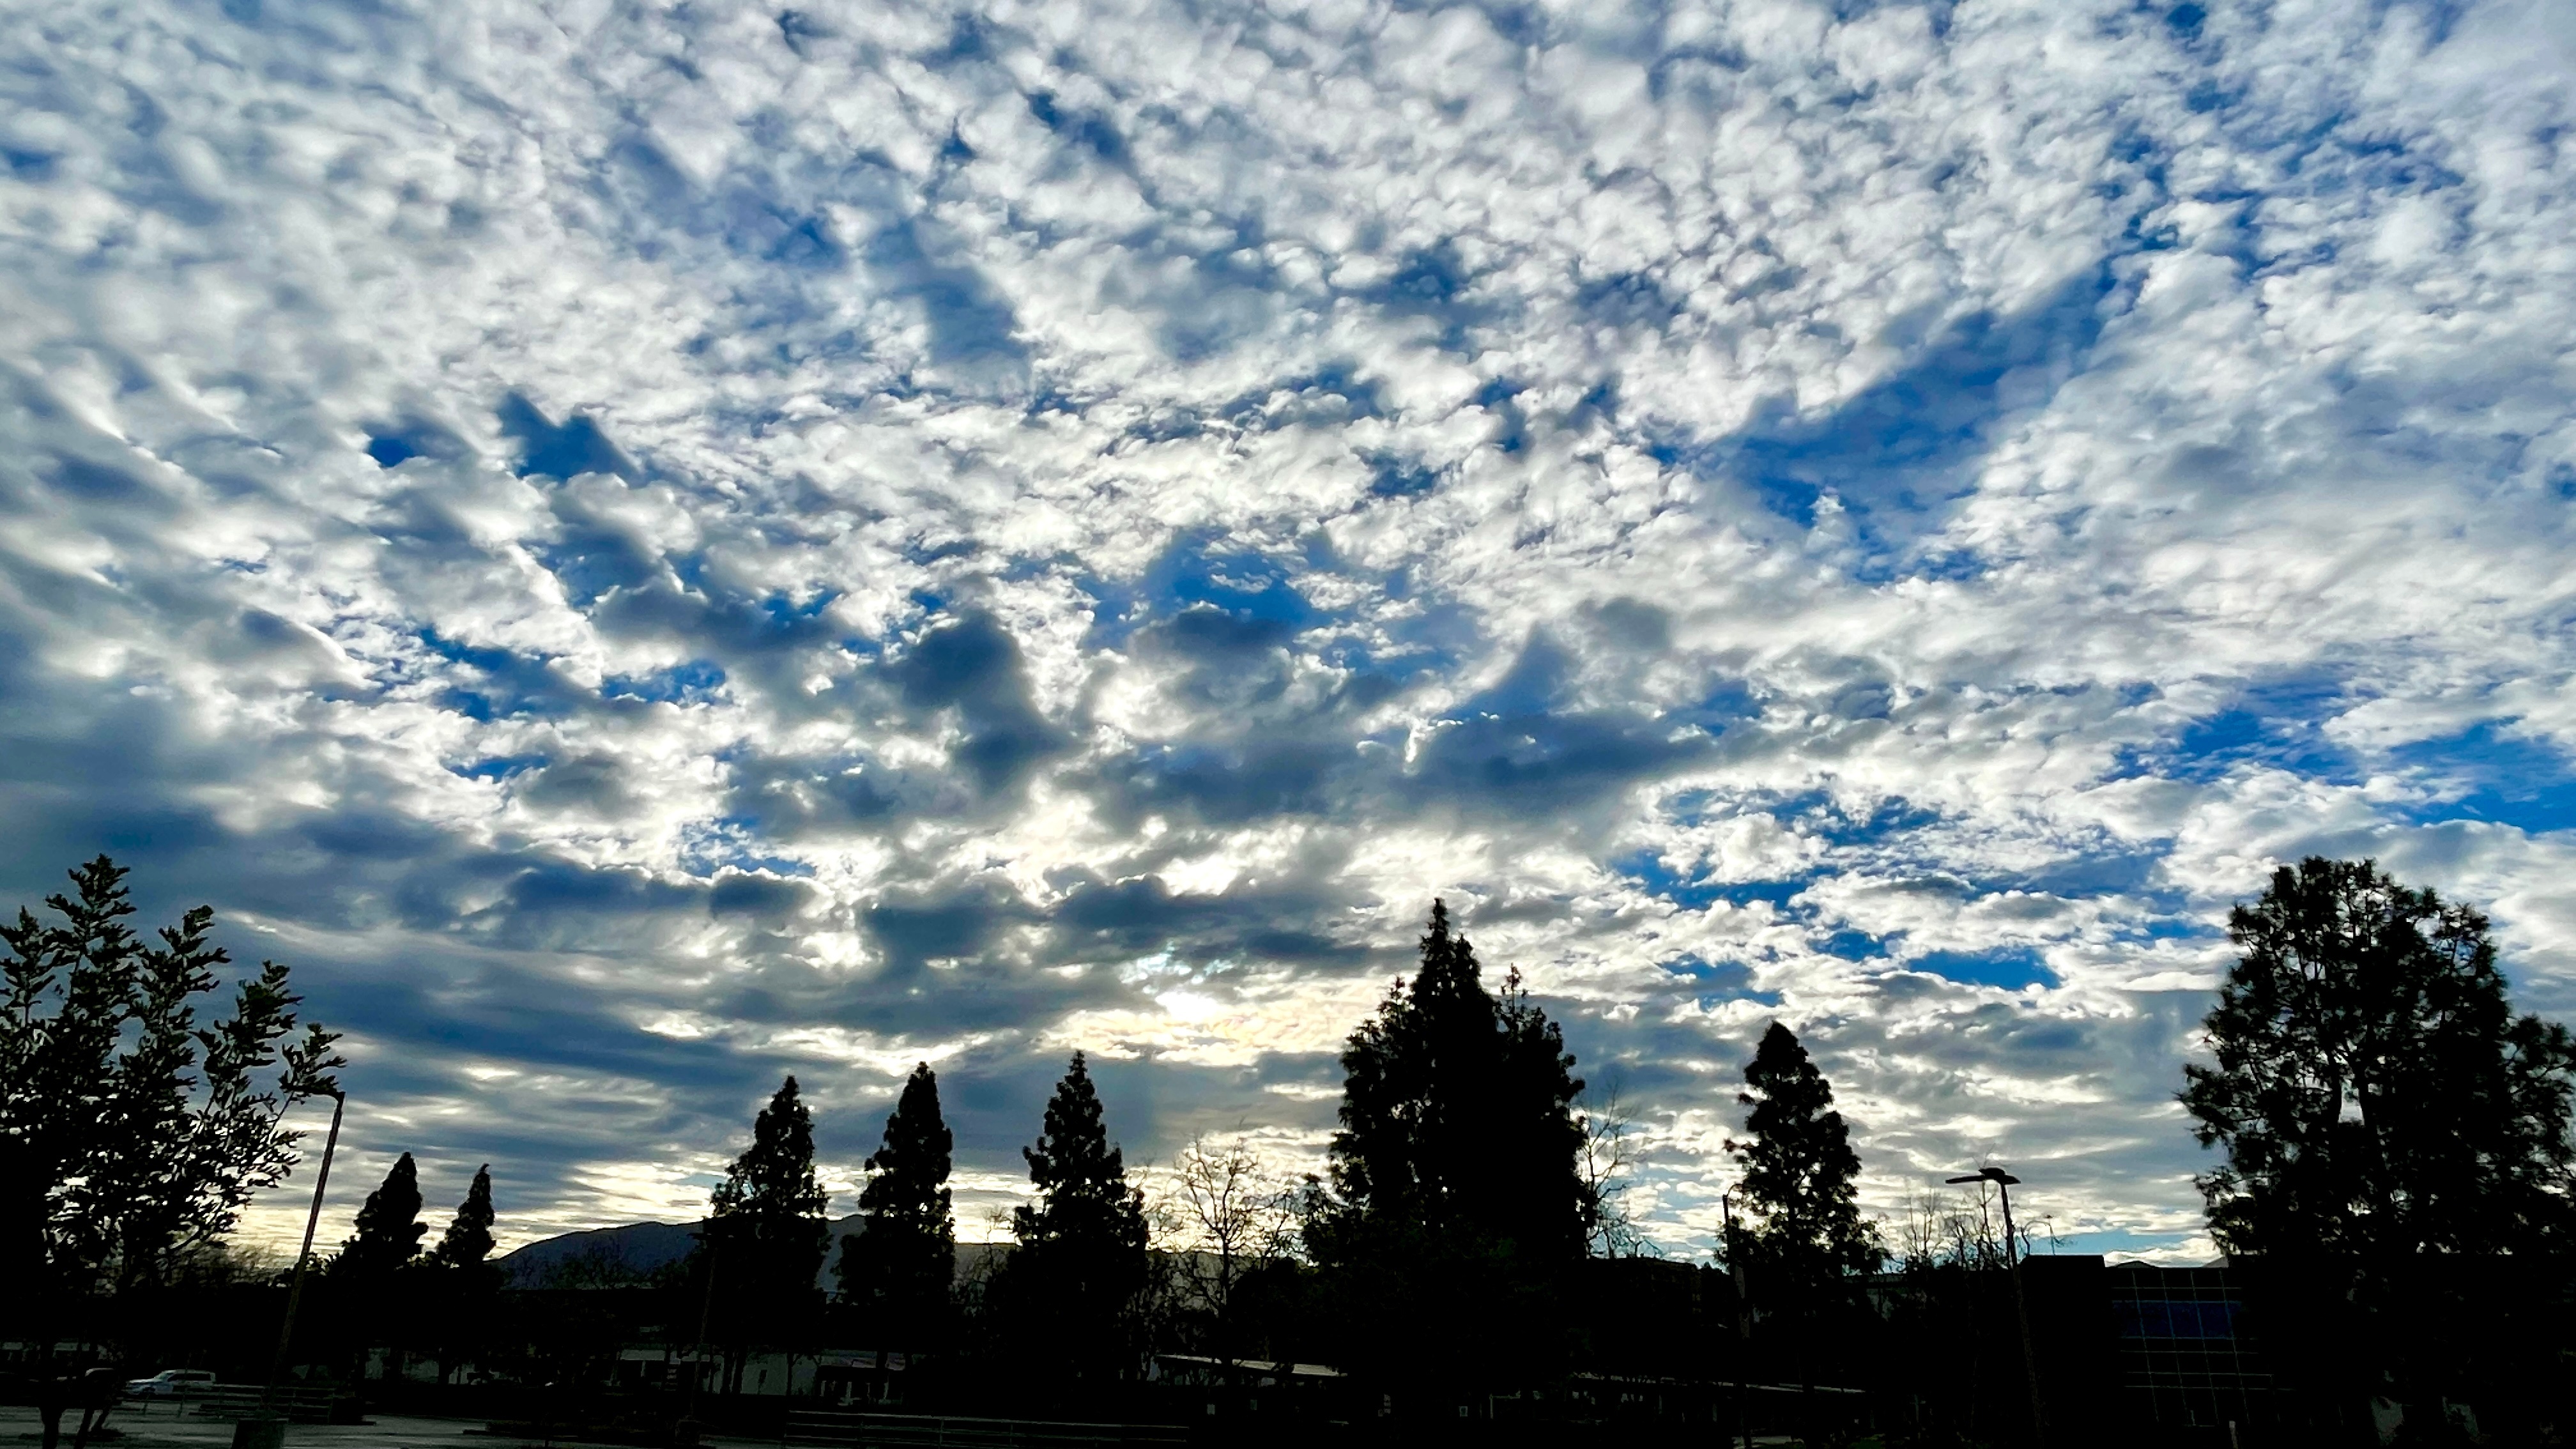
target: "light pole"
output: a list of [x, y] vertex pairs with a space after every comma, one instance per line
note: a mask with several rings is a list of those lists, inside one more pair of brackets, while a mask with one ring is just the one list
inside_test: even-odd
[[[327, 1095], [334, 1101], [334, 1110], [316, 1180], [315, 1187], [288, 1300], [261, 1405], [263, 1412], [269, 1409], [290, 1352], [292, 1335], [325, 1193], [328, 1175], [345, 1109], [345, 1094], [334, 1084], [325, 1082], [309, 1084], [298, 1096]], [[248, 1426], [237, 1426], [236, 1449], [246, 1449], [264, 1435], [244, 1432]]]
[[1949, 1185], [1992, 1182], [2000, 1190], [2005, 1229], [2004, 1240], [2008, 1274], [2013, 1294], [2029, 1400], [2029, 1409], [2035, 1449], [2045, 1449], [2044, 1414], [2016, 1244], [2016, 1233], [2009, 1200], [2009, 1187], [2022, 1181], [1999, 1166], [1987, 1165], [1973, 1174], [1945, 1179]]
[[1729, 1265], [1735, 1290], [1736, 1308], [1736, 1333], [1739, 1351], [1736, 1372], [1737, 1437], [1744, 1449], [1752, 1449], [1747, 1412], [1748, 1391], [1745, 1376], [1749, 1363], [1749, 1300], [1746, 1270], [1738, 1243], [1731, 1201], [1734, 1187], [1721, 1192], [1721, 1205]]

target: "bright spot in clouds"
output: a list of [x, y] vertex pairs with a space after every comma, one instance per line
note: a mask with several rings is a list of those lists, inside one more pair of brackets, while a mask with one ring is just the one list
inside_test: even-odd
[[102, 848], [131, 863], [155, 915], [210, 900], [239, 952], [290, 960], [319, 1015], [354, 1034], [348, 1202], [402, 1149], [419, 1153], [434, 1210], [493, 1161], [505, 1240], [637, 1216], [687, 1217], [782, 1071], [807, 1082], [833, 1181], [851, 1182], [911, 1061], [939, 1064], [973, 1224], [1010, 1194], [1064, 1052], [1088, 1047], [1131, 1162], [1240, 1126], [1284, 1166], [1313, 1162], [1333, 1121], [1336, 1043], [1401, 969], [1431, 896], [1449, 897], [1496, 976], [1515, 965], [1640, 1126], [1650, 1230], [1674, 1252], [1708, 1241], [1740, 1062], [1773, 1016], [1807, 1036], [1854, 1117], [1875, 1208], [1994, 1153], [2078, 1247], [2202, 1252], [2175, 1088], [2225, 953], [2219, 923], [2279, 859], [2357, 853], [2493, 910], [2521, 1002], [2563, 1015], [2575, 1001], [2575, 428], [2563, 352], [2576, 297], [2576, 20], [2563, 5], [1744, 4], [1541, 7], [339, 4], [27, 6], [0, 45], [0, 760], [13, 903]]

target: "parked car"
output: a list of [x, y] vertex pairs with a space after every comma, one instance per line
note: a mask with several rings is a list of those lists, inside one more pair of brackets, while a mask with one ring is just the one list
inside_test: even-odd
[[182, 1396], [202, 1395], [215, 1386], [217, 1376], [209, 1371], [171, 1369], [163, 1371], [149, 1378], [127, 1381], [122, 1390], [127, 1397], [142, 1398], [174, 1398]]

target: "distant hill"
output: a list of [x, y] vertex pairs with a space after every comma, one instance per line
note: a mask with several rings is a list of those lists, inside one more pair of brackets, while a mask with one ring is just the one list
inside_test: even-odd
[[[551, 1280], [596, 1284], [647, 1279], [659, 1270], [684, 1260], [694, 1248], [698, 1223], [647, 1222], [567, 1233], [527, 1244], [493, 1261], [511, 1287], [542, 1287]], [[830, 1223], [830, 1246], [817, 1277], [817, 1286], [829, 1290], [837, 1285], [834, 1274], [845, 1237], [860, 1232], [862, 1219], [856, 1213]], [[994, 1254], [1008, 1252], [1009, 1244], [959, 1243], [957, 1257], [957, 1276], [963, 1281]]]

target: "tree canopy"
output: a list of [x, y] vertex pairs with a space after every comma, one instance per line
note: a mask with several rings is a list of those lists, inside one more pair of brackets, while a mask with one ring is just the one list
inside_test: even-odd
[[824, 1215], [829, 1199], [815, 1172], [812, 1118], [792, 1074], [754, 1118], [752, 1143], [729, 1165], [726, 1177], [713, 1191], [707, 1233], [733, 1258], [725, 1271], [776, 1276], [780, 1285], [810, 1288], [829, 1244]]
[[863, 1164], [869, 1175], [859, 1200], [863, 1230], [846, 1238], [838, 1272], [844, 1300], [875, 1304], [920, 1328], [945, 1307], [954, 1271], [955, 1233], [949, 1180], [954, 1139], [942, 1116], [935, 1073], [923, 1062], [911, 1073], [885, 1126], [882, 1144]]
[[283, 1113], [299, 1095], [334, 1090], [334, 1034], [299, 1020], [286, 966], [271, 962], [235, 983], [230, 1015], [200, 1024], [198, 999], [221, 988], [229, 955], [210, 941], [214, 912], [197, 906], [146, 941], [125, 922], [134, 913], [124, 869], [103, 855], [69, 872], [75, 890], [46, 898], [50, 921], [22, 907], [14, 924], [1, 925], [0, 993], [0, 1276], [34, 1288], [76, 1292], [157, 1280], [177, 1261], [223, 1237], [253, 1194], [282, 1182], [297, 1163], [301, 1133], [282, 1126]]
[[1445, 903], [1435, 900], [1420, 948], [1420, 969], [1391, 988], [1376, 1014], [1352, 1033], [1341, 1056], [1346, 1075], [1340, 1127], [1331, 1144], [1331, 1172], [1337, 1196], [1350, 1214], [1507, 1242], [1526, 1253], [1567, 1258], [1581, 1256], [1595, 1208], [1579, 1168], [1586, 1134], [1571, 1105], [1584, 1088], [1558, 1026], [1527, 998], [1514, 971], [1499, 998], [1485, 989], [1471, 942], [1452, 931]]
[[1748, 1141], [1727, 1144], [1745, 1165], [1740, 1194], [1755, 1220], [1745, 1245], [1770, 1280], [1793, 1291], [1808, 1291], [1832, 1279], [1877, 1268], [1886, 1256], [1876, 1226], [1860, 1216], [1856, 1193], [1860, 1160], [1849, 1144], [1847, 1124], [1833, 1105], [1832, 1089], [1796, 1035], [1775, 1020], [1766, 1030], [1744, 1072], [1748, 1089], [1737, 1098], [1747, 1109]]
[[2229, 1251], [2352, 1255], [2519, 1251], [2570, 1243], [2570, 1086], [2576, 1078], [2576, 1046], [2565, 1026], [2511, 1011], [2484, 915], [2398, 883], [2371, 863], [2312, 858], [2276, 872], [2261, 898], [2230, 913], [2229, 934], [2240, 953], [2205, 1024], [2214, 1063], [2188, 1065], [2182, 1098], [2202, 1146], [2222, 1148], [2226, 1160], [2198, 1178], [2213, 1233]]
[[429, 1256], [438, 1266], [465, 1269], [480, 1268], [495, 1245], [491, 1229], [496, 1220], [488, 1162], [478, 1169], [467, 1194], [438, 1243]]
[[1060, 1378], [1098, 1380], [1119, 1377], [1133, 1368], [1137, 1302], [1148, 1282], [1147, 1227], [1142, 1193], [1127, 1181], [1121, 1150], [1107, 1136], [1103, 1109], [1082, 1052], [1076, 1052], [1045, 1108], [1041, 1136], [1023, 1151], [1036, 1197], [1013, 1211], [1014, 1248], [994, 1289], [1005, 1337], [1041, 1354]]
[[417, 1221], [424, 1202], [413, 1156], [407, 1152], [401, 1154], [379, 1187], [369, 1194], [356, 1218], [355, 1233], [345, 1241], [334, 1264], [334, 1275], [360, 1279], [381, 1279], [414, 1260], [427, 1225]]

